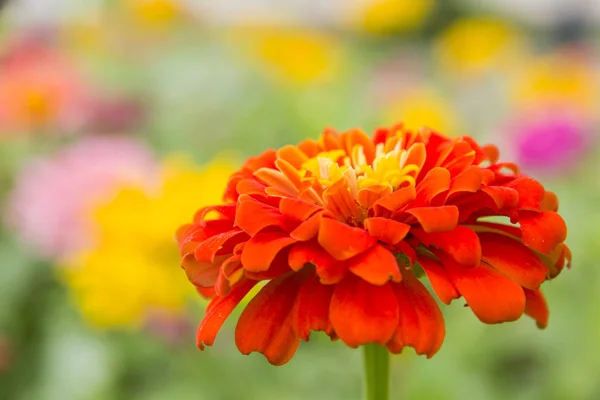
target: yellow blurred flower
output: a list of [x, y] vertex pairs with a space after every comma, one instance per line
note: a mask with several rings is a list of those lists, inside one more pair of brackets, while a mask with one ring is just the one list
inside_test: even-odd
[[573, 57], [562, 57], [555, 55], [527, 61], [524, 65], [524, 69], [519, 73], [514, 83], [514, 91], [517, 102], [527, 105], [538, 105], [542, 103], [561, 104], [573, 106], [583, 111], [595, 112], [597, 100], [596, 93], [596, 84], [597, 78], [592, 68], [584, 62]]
[[467, 75], [480, 73], [492, 67], [503, 67], [509, 65], [518, 53], [521, 41], [517, 30], [506, 22], [482, 17], [474, 17], [459, 20], [453, 23], [440, 37], [437, 44], [437, 53], [443, 66], [452, 72]]
[[386, 34], [413, 30], [421, 26], [432, 11], [435, 4], [433, 0], [369, 0], [356, 10], [356, 14], [352, 16], [353, 24], [367, 32], [378, 34]]
[[333, 77], [340, 65], [341, 50], [338, 41], [333, 37], [323, 32], [310, 30], [275, 28], [253, 28], [248, 29], [241, 29], [235, 33], [235, 40], [248, 47], [249, 51], [277, 76], [288, 82], [296, 84], [305, 84], [316, 81], [321, 81]]
[[64, 276], [83, 315], [93, 324], [100, 327], [135, 326], [143, 322], [149, 311], [158, 311], [176, 314], [182, 312], [190, 296], [189, 284], [177, 265], [179, 258], [173, 236], [181, 220], [190, 218], [200, 205], [207, 205], [219, 202], [228, 178], [233, 169], [226, 160], [215, 161], [204, 168], [198, 168], [183, 160], [166, 162], [160, 187], [153, 191], [137, 187], [132, 187], [122, 190], [114, 200], [97, 208], [94, 213], [97, 224], [97, 245], [72, 257], [65, 263]]
[[456, 133], [458, 122], [455, 113], [452, 108], [441, 95], [434, 91], [426, 88], [422, 88], [413, 90], [404, 94], [397, 100], [392, 102], [386, 114], [388, 122], [402, 121], [408, 129], [416, 130], [421, 127], [426, 127], [447, 135], [452, 135]]
[[178, 0], [127, 0], [126, 5], [129, 13], [134, 21], [139, 24], [142, 28], [155, 29], [161, 29], [170, 26], [175, 22], [179, 20], [184, 16], [185, 12], [183, 5]]

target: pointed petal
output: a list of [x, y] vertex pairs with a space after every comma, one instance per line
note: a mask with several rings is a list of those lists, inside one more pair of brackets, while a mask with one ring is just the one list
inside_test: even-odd
[[530, 289], [537, 289], [546, 278], [549, 272], [547, 267], [535, 253], [525, 246], [519, 241], [512, 239], [503, 235], [491, 233], [479, 233], [479, 238], [482, 250], [482, 259], [494, 268], [512, 280], [524, 287]]
[[302, 339], [307, 341], [311, 331], [331, 331], [331, 324], [329, 321], [329, 309], [332, 295], [334, 289], [334, 285], [325, 285], [319, 282], [319, 278], [315, 275], [312, 275], [304, 282], [297, 295], [292, 311], [292, 324], [297, 335]]
[[336, 285], [334, 291], [330, 307], [330, 319], [335, 332], [344, 343], [351, 347], [356, 347], [363, 344], [376, 342], [383, 346], [388, 342], [396, 330], [399, 319], [399, 306], [393, 291], [389, 283], [381, 286], [375, 286], [350, 273], [346, 278]]
[[290, 360], [299, 345], [300, 339], [295, 333], [291, 321], [291, 313], [296, 297], [304, 278], [298, 274], [293, 273], [279, 277], [271, 281], [264, 287], [257, 294], [248, 304], [240, 316], [235, 331], [236, 345], [241, 353], [247, 355], [255, 351], [263, 353], [270, 363], [274, 365], [282, 365]]
[[396, 244], [405, 238], [411, 228], [410, 225], [404, 224], [391, 219], [379, 217], [365, 218], [364, 225], [370, 235], [382, 242], [390, 244]]
[[453, 230], [458, 223], [459, 212], [457, 206], [441, 206], [437, 207], [423, 207], [410, 209], [405, 212], [413, 216], [423, 228], [424, 231], [429, 233], [440, 232], [447, 232]]
[[534, 290], [524, 289], [526, 300], [525, 314], [531, 317], [536, 321], [538, 328], [542, 329], [546, 328], [548, 324], [549, 314], [547, 303], [541, 291], [539, 290]]
[[245, 280], [232, 288], [228, 294], [222, 297], [217, 297], [212, 300], [208, 306], [204, 317], [198, 328], [196, 340], [198, 347], [202, 350], [207, 346], [212, 346], [219, 330], [227, 318], [239, 303], [249, 292], [255, 285], [256, 281]]
[[479, 265], [481, 257], [481, 247], [479, 239], [477, 235], [472, 229], [462, 226], [458, 226], [450, 232], [428, 233], [421, 229], [414, 229], [410, 232], [419, 239], [425, 246], [429, 247], [433, 246], [435, 248], [443, 251], [458, 263], [464, 266], [471, 267]]
[[440, 300], [445, 304], [450, 304], [451, 301], [460, 297], [460, 294], [454, 285], [447, 272], [441, 264], [434, 260], [426, 257], [419, 257], [418, 261], [428, 278], [434, 291]]
[[520, 285], [484, 264], [471, 268], [464, 268], [457, 265], [449, 259], [442, 259], [454, 284], [474, 313], [482, 322], [492, 324], [517, 320], [524, 313], [526, 300], [523, 289]]
[[443, 317], [438, 305], [420, 281], [413, 276], [405, 278], [403, 282], [396, 284], [392, 284], [400, 309], [398, 326], [392, 338], [387, 345], [388, 349], [393, 353], [399, 353], [405, 345], [413, 347], [418, 354], [425, 354], [430, 359], [440, 348], [443, 342], [445, 334], [445, 329]]
[[351, 272], [368, 282], [374, 285], [382, 285], [390, 280], [397, 282], [403, 280], [395, 258], [392, 253], [380, 244], [376, 244], [375, 246], [353, 258], [349, 260], [349, 268]]
[[377, 242], [375, 238], [371, 237], [364, 229], [353, 227], [335, 220], [328, 218], [323, 218], [320, 227], [318, 235], [318, 240], [322, 247], [337, 260], [345, 260], [355, 256], [365, 251], [371, 247]]
[[253, 272], [259, 272], [268, 270], [272, 262], [280, 251], [286, 247], [297, 241], [284, 232], [262, 232], [248, 240], [242, 251], [241, 259], [244, 269]]
[[554, 248], [565, 240], [567, 235], [567, 228], [563, 219], [556, 213], [551, 211], [537, 212], [520, 211], [519, 214], [519, 223], [521, 227], [523, 243], [530, 248], [543, 254], [550, 254]]

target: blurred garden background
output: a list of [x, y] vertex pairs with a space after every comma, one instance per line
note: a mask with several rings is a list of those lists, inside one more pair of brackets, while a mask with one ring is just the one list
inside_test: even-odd
[[600, 399], [600, 123], [600, 3], [594, 0], [215, 0], [0, 0], [0, 400], [316, 399], [360, 399], [362, 394], [362, 354], [315, 334], [285, 367], [271, 367], [261, 355], [241, 356], [233, 342], [234, 317], [225, 325], [214, 347], [200, 353], [193, 339], [205, 305], [186, 282], [173, 238], [176, 228], [190, 219], [196, 209], [220, 199], [228, 174], [250, 155], [319, 135], [325, 127], [372, 129], [400, 121], [413, 128], [425, 125], [453, 137], [467, 133], [483, 143], [497, 143], [503, 160], [515, 161], [559, 196], [574, 258], [572, 271], [544, 287], [551, 311], [549, 328], [541, 332], [530, 319], [497, 326], [482, 325], [458, 300], [444, 310], [448, 335], [440, 352], [430, 361], [410, 350], [392, 359], [392, 399]]

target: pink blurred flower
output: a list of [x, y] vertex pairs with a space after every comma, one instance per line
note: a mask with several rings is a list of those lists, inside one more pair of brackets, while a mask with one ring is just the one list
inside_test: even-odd
[[85, 81], [71, 60], [38, 35], [34, 35], [12, 43], [0, 57], [0, 136], [11, 130], [22, 130], [55, 127], [69, 131], [77, 128], [83, 123], [90, 100], [90, 92]]
[[563, 170], [577, 161], [585, 151], [590, 138], [590, 124], [587, 119], [577, 114], [561, 110], [552, 109], [552, 110], [537, 111], [521, 117], [514, 130], [514, 142], [517, 161], [526, 169], [556, 171]]
[[89, 136], [49, 157], [34, 160], [23, 169], [16, 179], [16, 185], [9, 199], [6, 212], [6, 222], [13, 227], [26, 243], [32, 246], [36, 252], [44, 256], [58, 258], [91, 244], [93, 240], [88, 211], [96, 202], [107, 201], [125, 184], [152, 185], [156, 178], [157, 170], [156, 161], [150, 151], [142, 144], [132, 139], [116, 136]]

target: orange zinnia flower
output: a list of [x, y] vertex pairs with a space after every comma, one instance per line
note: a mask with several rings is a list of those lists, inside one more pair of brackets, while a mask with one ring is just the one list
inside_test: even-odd
[[[490, 324], [518, 320], [523, 313], [534, 318], [542, 329], [548, 322], [548, 309], [539, 285], [557, 275], [572, 256], [564, 243], [567, 226], [557, 212], [557, 197], [533, 179], [520, 174], [515, 164], [498, 162], [498, 150], [493, 146], [480, 146], [469, 136], [450, 139], [423, 128], [417, 134], [399, 126], [377, 130], [371, 139], [359, 129], [340, 133], [327, 129], [317, 142], [312, 139], [249, 159], [230, 179], [223, 204], [199, 210], [192, 223], [181, 228], [177, 236], [185, 272], [201, 294], [212, 299], [196, 336], [199, 348], [212, 345], [225, 319], [257, 283], [267, 281], [241, 313], [235, 332], [236, 345], [243, 354], [262, 352], [272, 364], [284, 364], [293, 356], [301, 340], [308, 340], [311, 331], [321, 331], [351, 347], [372, 343], [386, 346], [393, 353], [399, 353], [406, 345], [431, 358], [439, 349], [446, 334], [441, 310], [420, 279], [427, 276], [437, 296], [444, 304], [462, 296], [480, 321]], [[508, 225], [481, 220], [490, 216], [506, 216]]]

